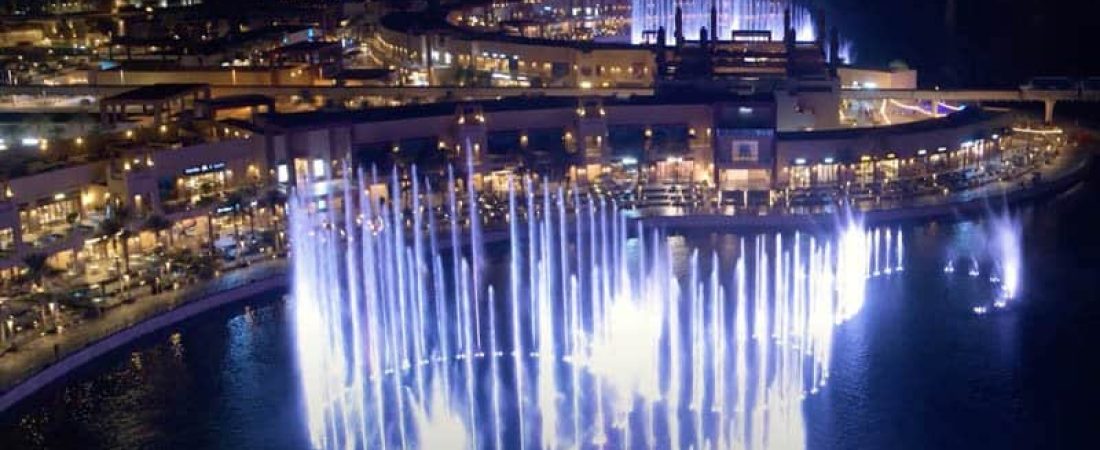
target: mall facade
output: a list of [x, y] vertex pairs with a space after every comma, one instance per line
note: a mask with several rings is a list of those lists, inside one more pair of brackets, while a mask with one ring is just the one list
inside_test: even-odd
[[[471, 18], [454, 11], [439, 14], [395, 13], [384, 18], [369, 45], [380, 58], [411, 63], [425, 84], [461, 87], [472, 84], [526, 86], [514, 96], [492, 100], [452, 101], [350, 110], [334, 105], [302, 112], [278, 112], [271, 99], [210, 98], [213, 85], [153, 85], [106, 98], [105, 124], [114, 128], [118, 155], [21, 174], [0, 183], [0, 269], [18, 267], [26, 254], [74, 255], [103, 237], [95, 229], [115, 207], [133, 211], [134, 239], [150, 239], [136, 225], [141, 218], [159, 214], [184, 231], [201, 226], [212, 244], [227, 220], [239, 226], [241, 205], [227, 206], [225, 200], [242, 191], [255, 198], [257, 192], [307, 186], [321, 195], [343, 176], [344, 167], [372, 168], [409, 177], [414, 166], [425, 176], [439, 176], [454, 166], [460, 180], [484, 191], [502, 191], [513, 174], [536, 174], [540, 179], [597, 192], [635, 191], [646, 188], [701, 189], [724, 198], [775, 198], [777, 192], [877, 185], [959, 170], [996, 156], [1016, 117], [1012, 112], [957, 106], [949, 115], [892, 121], [893, 125], [861, 126], [841, 120], [845, 110], [867, 112], [869, 105], [841, 105], [841, 90], [857, 87], [914, 88], [917, 74], [906, 69], [868, 70], [840, 65], [837, 33], [820, 27], [812, 40], [800, 40], [786, 16], [783, 36], [748, 29], [719, 37], [715, 27], [687, 31], [678, 18], [670, 30], [656, 29], [643, 45], [574, 42], [487, 33], [461, 26]], [[539, 86], [604, 87], [646, 87], [650, 95], [584, 95], [568, 97], [540, 95]], [[129, 140], [133, 131], [169, 135], [204, 120], [200, 134], [159, 146]], [[150, 95], [172, 95], [202, 92], [193, 99], [155, 97], [153, 127], [135, 127], [129, 101], [146, 111]], [[214, 110], [238, 106], [252, 109], [247, 119], [218, 120]]]

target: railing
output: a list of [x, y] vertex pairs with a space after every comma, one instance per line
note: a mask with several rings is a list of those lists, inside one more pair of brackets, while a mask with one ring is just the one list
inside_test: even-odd
[[[285, 276], [286, 261], [279, 259], [260, 263], [251, 267], [227, 273], [212, 281], [185, 287], [175, 291], [138, 297], [132, 302], [104, 312], [103, 316], [80, 324], [58, 335], [42, 336], [25, 343], [28, 348], [22, 348], [16, 353], [0, 354], [0, 391], [5, 391], [69, 355], [73, 354], [149, 319], [168, 313], [194, 301], [247, 286], [257, 282]], [[125, 319], [120, 316], [125, 313], [133, 314]], [[50, 345], [56, 345], [55, 350], [50, 349]], [[75, 343], [66, 341], [76, 339]]]

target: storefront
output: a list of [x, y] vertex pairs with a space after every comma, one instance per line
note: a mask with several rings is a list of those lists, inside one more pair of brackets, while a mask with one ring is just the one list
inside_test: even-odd
[[767, 169], [723, 169], [719, 171], [719, 186], [722, 191], [730, 191], [768, 190], [771, 186], [771, 178]]
[[899, 176], [899, 161], [894, 153], [888, 153], [885, 160], [881, 160], [876, 163], [877, 167], [878, 177], [880, 180], [891, 181], [896, 180]]
[[838, 181], [838, 166], [832, 158], [825, 158], [822, 162], [813, 166], [814, 184], [818, 186], [827, 186], [836, 185]]
[[798, 189], [811, 187], [812, 183], [812, 170], [805, 159], [800, 158], [793, 161], [792, 165], [788, 167], [790, 180], [790, 187]]
[[859, 162], [855, 164], [853, 170], [854, 182], [861, 184], [868, 184], [875, 181], [875, 164], [870, 156], [865, 155], [861, 157]]
[[184, 198], [189, 199], [191, 203], [198, 203], [203, 196], [209, 196], [221, 191], [229, 184], [231, 175], [223, 161], [218, 163], [206, 164], [190, 167], [184, 170], [183, 175], [177, 181], [177, 198]]
[[48, 232], [67, 227], [79, 220], [81, 213], [80, 193], [76, 191], [59, 193], [51, 197], [20, 208], [20, 219], [24, 239], [30, 238], [39, 233]]
[[692, 182], [692, 175], [694, 171], [694, 161], [677, 156], [672, 156], [658, 161], [653, 165], [654, 169], [650, 182], [669, 184], [675, 184], [688, 183]]

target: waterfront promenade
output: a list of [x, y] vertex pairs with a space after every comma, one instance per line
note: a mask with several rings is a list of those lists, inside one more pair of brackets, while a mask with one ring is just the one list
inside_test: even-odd
[[[210, 281], [155, 295], [143, 295], [107, 311], [100, 317], [79, 323], [57, 334], [48, 334], [28, 341], [16, 350], [0, 356], [0, 412], [94, 358], [125, 345], [134, 340], [216, 307], [251, 297], [262, 292], [286, 287], [286, 259], [266, 259], [246, 267], [228, 271]], [[1074, 148], [1035, 170], [1041, 174], [1035, 179], [1015, 179], [991, 182], [966, 191], [860, 204], [855, 207], [869, 223], [979, 214], [993, 205], [1030, 201], [1067, 190], [1090, 173], [1094, 157], [1092, 149]], [[665, 215], [640, 214], [638, 218], [647, 224], [668, 229], [709, 228], [736, 229], [775, 228], [779, 229], [827, 227], [835, 223], [837, 205], [833, 209], [777, 208], [755, 213], [701, 210], [672, 212]], [[484, 243], [507, 239], [507, 227], [489, 226], [484, 229]], [[442, 238], [441, 245], [450, 245]]]
[[[253, 264], [248, 267], [230, 271], [210, 281], [159, 294], [142, 296], [104, 312], [102, 316], [66, 329], [60, 333], [43, 336], [29, 341], [14, 352], [10, 352], [0, 357], [0, 412], [30, 394], [92, 358], [80, 357], [80, 353], [87, 352], [99, 356], [146, 334], [157, 331], [158, 327], [147, 327], [139, 333], [127, 332], [136, 326], [161, 317], [161, 327], [171, 325], [226, 303], [250, 297], [264, 291], [286, 287], [286, 259], [274, 259]], [[48, 380], [34, 380], [50, 371], [55, 365], [62, 369], [48, 376]], [[108, 348], [92, 349], [109, 342]], [[25, 389], [24, 384], [33, 384], [33, 389]], [[232, 295], [239, 291], [246, 291], [241, 295]], [[124, 339], [114, 338], [125, 333]]]
[[[890, 200], [857, 202], [849, 206], [850, 211], [861, 216], [865, 223], [922, 220], [953, 216], [971, 217], [999, 207], [1034, 200], [1064, 191], [1087, 177], [1095, 163], [1096, 149], [1074, 148], [1031, 172], [1040, 174], [1033, 180], [1017, 178], [990, 182], [965, 191]], [[813, 207], [776, 207], [765, 210], [738, 211], [731, 208], [718, 212], [706, 209], [673, 211], [665, 211], [654, 214], [641, 213], [639, 217], [646, 224], [670, 229], [723, 228], [754, 229], [758, 228], [783, 229], [829, 227], [835, 225], [837, 216], [844, 212], [844, 205], [838, 204]]]

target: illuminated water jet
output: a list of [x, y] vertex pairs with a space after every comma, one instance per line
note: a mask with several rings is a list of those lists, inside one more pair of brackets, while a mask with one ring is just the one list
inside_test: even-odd
[[671, 38], [675, 26], [676, 6], [681, 6], [684, 32], [693, 39], [697, 38], [698, 29], [711, 27], [710, 16], [712, 4], [717, 10], [718, 35], [727, 39], [733, 30], [770, 31], [773, 40], [783, 40], [784, 9], [789, 7], [791, 11], [792, 28], [798, 41], [813, 41], [818, 34], [809, 8], [795, 2], [780, 0], [632, 0], [632, 27], [631, 38], [634, 43], [644, 42], [644, 32], [655, 31], [660, 27], [664, 27]]
[[[299, 193], [291, 196], [289, 220], [293, 241], [293, 303], [296, 345], [311, 442], [314, 448], [550, 448], [595, 446], [617, 448], [797, 448], [806, 445], [802, 401], [825, 386], [830, 373], [834, 328], [859, 314], [867, 299], [867, 278], [901, 269], [904, 246], [900, 231], [866, 230], [856, 217], [843, 218], [835, 235], [761, 234], [738, 240], [732, 262], [685, 245], [686, 240], [630, 223], [612, 201], [518, 179], [508, 182], [507, 276], [489, 277], [476, 192], [458, 190], [451, 170], [442, 221], [414, 172], [410, 189], [391, 173], [386, 203], [368, 193], [367, 186], [388, 183], [372, 173], [341, 180], [344, 190], [316, 198]], [[451, 242], [468, 244], [450, 249], [440, 242], [448, 234]]]
[[991, 250], [1000, 272], [999, 278], [1001, 300], [1012, 300], [1018, 295], [1020, 287], [1020, 277], [1023, 263], [1022, 240], [1022, 225], [1017, 217], [1006, 212], [990, 218], [990, 232], [992, 237]]

